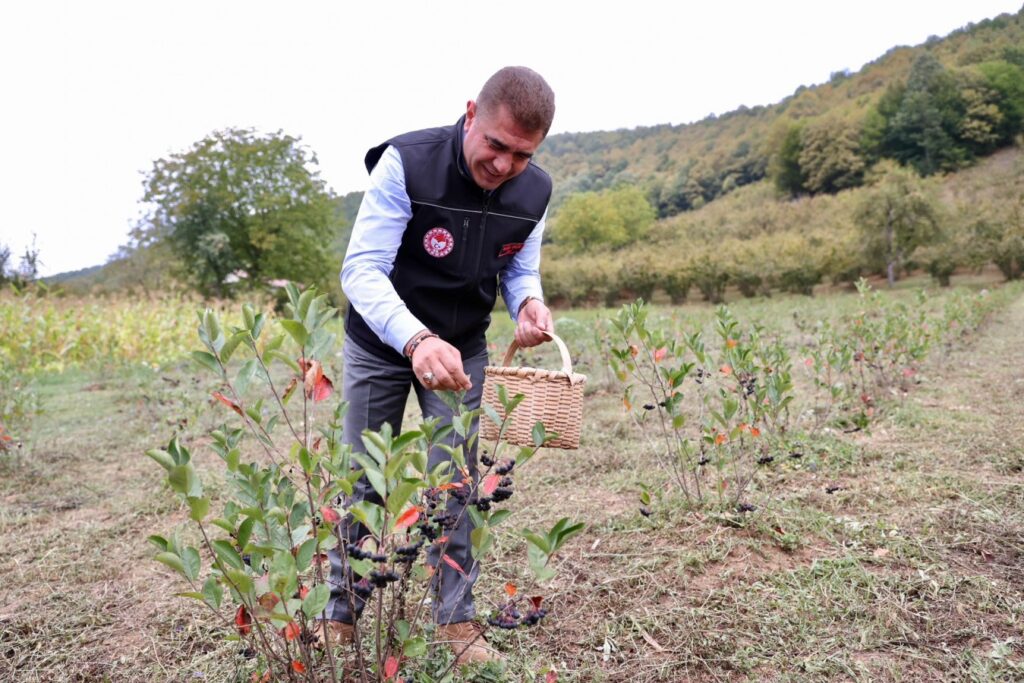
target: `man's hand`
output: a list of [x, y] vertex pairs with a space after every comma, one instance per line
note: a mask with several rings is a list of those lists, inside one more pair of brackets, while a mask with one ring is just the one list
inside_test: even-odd
[[[423, 340], [415, 349], [412, 358], [412, 365], [414, 373], [423, 386], [432, 390], [451, 390], [455, 391], [468, 390], [472, 387], [471, 379], [464, 372], [461, 354], [457, 349], [438, 337], [430, 337]], [[432, 381], [425, 379], [432, 377]]]
[[543, 302], [538, 299], [529, 299], [521, 308], [517, 317], [517, 325], [515, 333], [515, 340], [518, 346], [524, 348], [533, 347], [549, 339], [545, 334], [553, 331], [553, 325], [550, 311]]

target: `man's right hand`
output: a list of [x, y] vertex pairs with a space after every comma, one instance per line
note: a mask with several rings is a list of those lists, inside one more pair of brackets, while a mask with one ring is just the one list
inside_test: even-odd
[[[427, 389], [436, 390], [440, 389], [458, 391], [469, 390], [472, 386], [471, 380], [464, 372], [461, 354], [456, 348], [438, 337], [430, 337], [423, 340], [415, 349], [412, 358], [412, 366], [417, 379]], [[425, 379], [432, 377], [432, 382]]]

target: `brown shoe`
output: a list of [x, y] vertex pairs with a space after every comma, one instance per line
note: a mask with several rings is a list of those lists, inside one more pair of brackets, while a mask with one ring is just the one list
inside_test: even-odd
[[338, 621], [328, 620], [319, 620], [313, 630], [318, 646], [322, 648], [328, 642], [336, 646], [344, 646], [350, 644], [354, 639], [354, 629], [353, 625]]
[[474, 621], [466, 621], [457, 623], [438, 625], [436, 633], [437, 640], [448, 645], [456, 656], [456, 667], [472, 663], [483, 663], [501, 660], [500, 654], [490, 647], [484, 635], [484, 626]]

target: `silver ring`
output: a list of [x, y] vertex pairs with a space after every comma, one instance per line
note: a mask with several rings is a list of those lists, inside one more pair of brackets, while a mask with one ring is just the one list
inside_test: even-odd
[[424, 384], [430, 384], [434, 382], [435, 377], [432, 372], [426, 372], [422, 377]]

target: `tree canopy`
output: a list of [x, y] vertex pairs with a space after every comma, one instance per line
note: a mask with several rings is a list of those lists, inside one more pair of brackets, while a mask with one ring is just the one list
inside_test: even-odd
[[136, 247], [143, 249], [164, 243], [170, 246], [187, 278], [205, 295], [226, 295], [229, 275], [255, 287], [272, 279], [290, 279], [305, 284], [325, 284], [338, 268], [330, 249], [337, 221], [333, 200], [323, 181], [309, 168], [317, 163], [314, 155], [296, 138], [280, 133], [260, 135], [251, 130], [230, 129], [217, 132], [195, 143], [189, 150], [156, 161], [145, 181], [144, 201], [151, 209], [136, 234]]

